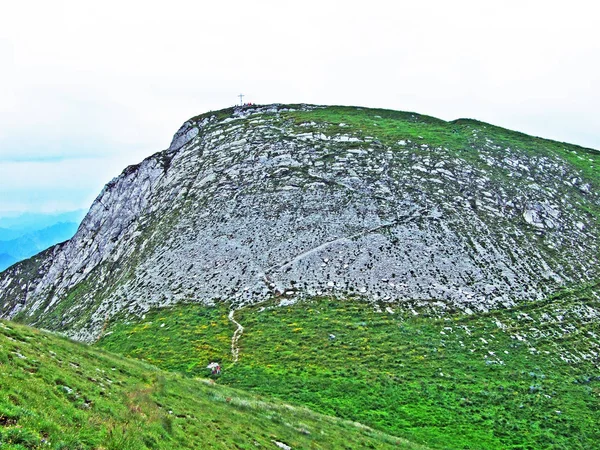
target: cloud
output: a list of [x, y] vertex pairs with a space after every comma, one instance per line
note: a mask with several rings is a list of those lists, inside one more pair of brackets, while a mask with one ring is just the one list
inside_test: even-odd
[[[100, 157], [115, 161], [125, 155], [133, 162], [167, 147], [174, 132], [187, 117], [233, 105], [242, 91], [248, 100], [259, 103], [281, 102], [360, 105], [414, 111], [450, 120], [468, 116], [535, 135], [600, 148], [600, 115], [596, 114], [600, 98], [600, 42], [595, 21], [599, 11], [593, 2], [578, 0], [567, 2], [530, 0], [497, 2], [428, 0], [417, 2], [308, 0], [293, 4], [266, 0], [214, 2], [180, 1], [169, 2], [137, 1], [86, 2], [59, 0], [52, 2], [12, 2], [4, 6], [0, 22], [0, 125], [0, 165], [5, 161], [53, 161]], [[94, 186], [105, 184], [104, 173], [98, 173]]]
[[132, 163], [126, 156], [116, 156], [112, 158], [96, 158], [66, 159], [54, 161], [13, 161], [0, 163], [0, 213], [34, 211], [48, 212], [77, 210], [83, 208], [88, 208], [106, 183], [119, 174], [123, 168]]

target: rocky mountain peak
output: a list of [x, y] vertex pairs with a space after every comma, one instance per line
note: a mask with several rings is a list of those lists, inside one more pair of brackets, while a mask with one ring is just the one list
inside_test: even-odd
[[64, 332], [82, 340], [94, 340], [108, 318], [123, 310], [140, 315], [149, 308], [181, 302], [231, 302], [233, 308], [279, 296], [283, 304], [308, 296], [358, 297], [367, 301], [403, 302], [408, 309], [427, 302], [441, 312], [455, 308], [471, 313], [537, 299], [565, 284], [597, 278], [600, 200], [597, 173], [600, 155], [597, 151], [531, 137], [467, 119], [448, 122], [412, 113], [345, 107], [267, 105], [235, 108], [203, 114], [185, 122], [166, 149], [125, 170], [102, 190], [73, 238], [0, 274], [0, 315]]

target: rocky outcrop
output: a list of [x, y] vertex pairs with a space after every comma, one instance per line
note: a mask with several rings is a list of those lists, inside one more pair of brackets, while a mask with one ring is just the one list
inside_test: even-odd
[[188, 120], [176, 134], [169, 149], [128, 168], [105, 187], [92, 206], [74, 238], [0, 274], [0, 310], [2, 317], [15, 318], [50, 329], [60, 329], [81, 340], [94, 340], [107, 319], [122, 310], [141, 313], [151, 307], [186, 301], [205, 302], [228, 301], [237, 306], [279, 296], [294, 298], [319, 295], [356, 296], [369, 300], [436, 304], [440, 310], [455, 309], [474, 312], [540, 298], [563, 284], [582, 281], [598, 276], [599, 197], [580, 169], [558, 154], [544, 151], [543, 140], [538, 151], [510, 148], [495, 142], [496, 129], [473, 121], [442, 122], [412, 114], [412, 120], [433, 127], [448, 127], [461, 135], [469, 145], [458, 149], [407, 131], [403, 138], [390, 143], [388, 134], [376, 135], [377, 111], [356, 111], [374, 124], [368, 135], [359, 126], [319, 119], [334, 108], [270, 105], [207, 114]]

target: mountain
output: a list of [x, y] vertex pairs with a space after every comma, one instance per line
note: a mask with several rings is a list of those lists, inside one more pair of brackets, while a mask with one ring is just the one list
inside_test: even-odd
[[290, 302], [319, 295], [399, 303], [409, 310], [432, 304], [439, 314], [461, 311], [468, 314], [540, 300], [564, 286], [590, 282], [599, 276], [598, 254], [600, 201], [597, 151], [523, 135], [473, 120], [445, 121], [412, 113], [345, 107], [267, 105], [211, 112], [188, 120], [175, 135], [170, 147], [129, 168], [104, 187], [73, 238], [0, 273], [0, 315], [61, 332], [87, 342], [97, 339], [109, 319], [123, 310], [139, 316], [151, 308], [192, 301], [209, 305], [228, 300], [234, 309], [283, 296]]
[[0, 228], [0, 241], [10, 240], [15, 239], [22, 235], [26, 233], [25, 231], [7, 228]]
[[[0, 273], [0, 312], [4, 317], [65, 333], [92, 346], [75, 345], [9, 322], [0, 382], [10, 395], [0, 402], [0, 442], [13, 445], [27, 429], [31, 449], [48, 435], [59, 449], [61, 434], [91, 447], [124, 448], [194, 448], [195, 439], [228, 447], [352, 448], [422, 445], [438, 449], [595, 448], [600, 438], [600, 394], [599, 151], [537, 138], [468, 119], [447, 122], [413, 113], [350, 107], [298, 105], [268, 105], [211, 112], [188, 120], [175, 135], [170, 147], [127, 169], [104, 188], [74, 237]], [[366, 425], [385, 434], [355, 437], [350, 426], [346, 442], [327, 424], [315, 429], [315, 413], [300, 414], [301, 407]], [[214, 360], [224, 368], [215, 386], [197, 382]], [[252, 416], [225, 418], [235, 404]], [[153, 366], [120, 359], [108, 351], [143, 360]], [[263, 400], [262, 395], [285, 402], [289, 416], [278, 409], [278, 401]], [[58, 365], [47, 358], [51, 351], [60, 356]], [[171, 422], [164, 409], [171, 406], [175, 416]], [[242, 441], [230, 441], [243, 428]]]
[[[96, 449], [119, 450], [125, 449], [280, 448], [305, 448], [336, 449], [340, 448], [423, 449], [427, 448], [368, 428], [363, 425], [317, 414], [306, 409], [263, 398], [216, 384], [213, 379], [191, 379], [160, 370], [142, 362], [129, 360], [95, 349], [80, 345], [58, 336], [12, 323], [0, 322], [0, 364], [2, 368], [0, 375], [0, 447], [4, 449]], [[205, 369], [204, 376], [211, 373]]]
[[81, 222], [87, 211], [83, 210], [77, 210], [60, 213], [4, 213], [0, 218], [0, 240], [11, 240], [30, 232], [40, 230], [61, 222], [65, 223], [70, 222], [77, 223]]
[[11, 240], [0, 240], [0, 253], [8, 256], [4, 261], [0, 256], [0, 271], [5, 269], [17, 261], [28, 258], [44, 250], [57, 243], [65, 241], [73, 237], [78, 228], [79, 224], [74, 222], [60, 222], [47, 227], [20, 235], [16, 238]]
[[62, 213], [48, 214], [41, 213], [6, 214], [0, 218], [0, 272], [18, 261], [28, 258], [58, 243], [70, 239], [75, 233], [79, 224], [85, 215], [85, 211], [79, 210]]

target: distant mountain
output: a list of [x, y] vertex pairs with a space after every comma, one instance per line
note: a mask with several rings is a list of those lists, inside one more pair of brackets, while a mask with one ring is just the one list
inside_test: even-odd
[[56, 244], [71, 238], [75, 233], [79, 224], [85, 215], [87, 210], [77, 210], [60, 213], [32, 213], [10, 214], [0, 217], [0, 272], [17, 262], [30, 257]]
[[30, 257], [58, 243], [69, 239], [76, 233], [79, 224], [75, 222], [61, 222], [37, 231], [33, 231], [10, 240], [0, 240], [0, 272], [16, 262]]
[[11, 255], [5, 253], [1, 253], [0, 256], [0, 271], [1, 271], [10, 266], [18, 261], [18, 259], [17, 259]]
[[3, 241], [15, 239], [27, 233], [27, 231], [22, 229], [21, 229], [0, 228], [0, 241]]
[[0, 217], [0, 241], [15, 239], [28, 233], [46, 228], [59, 223], [80, 223], [85, 216], [87, 210], [78, 210], [60, 213], [29, 213], [6, 215]]

